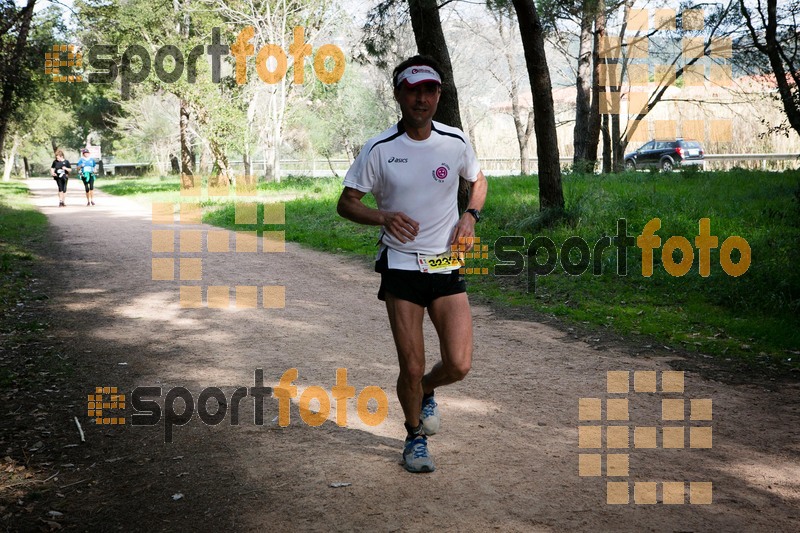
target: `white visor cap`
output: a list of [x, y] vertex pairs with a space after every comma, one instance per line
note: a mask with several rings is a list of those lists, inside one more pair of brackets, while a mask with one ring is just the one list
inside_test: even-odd
[[434, 82], [441, 85], [441, 79], [437, 72], [432, 68], [427, 66], [422, 65], [420, 66], [412, 66], [402, 71], [398, 77], [397, 86], [398, 87], [405, 81], [408, 87], [413, 87], [421, 83], [430, 82]]

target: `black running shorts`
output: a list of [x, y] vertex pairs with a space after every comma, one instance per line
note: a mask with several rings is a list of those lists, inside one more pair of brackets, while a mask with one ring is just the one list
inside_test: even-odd
[[375, 270], [381, 274], [381, 283], [377, 297], [382, 301], [386, 301], [386, 293], [392, 294], [394, 297], [411, 302], [424, 307], [428, 306], [437, 298], [466, 292], [466, 283], [463, 275], [457, 269], [447, 274], [439, 274], [423, 273], [419, 271], [388, 269], [387, 251], [385, 249], [375, 266]]

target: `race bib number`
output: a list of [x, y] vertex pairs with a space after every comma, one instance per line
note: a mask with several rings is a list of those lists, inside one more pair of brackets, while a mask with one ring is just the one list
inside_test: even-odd
[[438, 255], [427, 255], [417, 254], [420, 271], [424, 273], [436, 273], [447, 272], [461, 268], [463, 264], [457, 255], [451, 255], [446, 252]]

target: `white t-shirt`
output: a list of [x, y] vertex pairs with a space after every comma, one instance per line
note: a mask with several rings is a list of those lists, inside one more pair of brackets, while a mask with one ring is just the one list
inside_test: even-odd
[[415, 239], [404, 244], [382, 228], [381, 241], [389, 250], [389, 269], [418, 270], [416, 253], [439, 254], [449, 250], [454, 228], [458, 220], [457, 200], [459, 175], [474, 183], [477, 179], [480, 169], [474, 150], [462, 131], [433, 121], [431, 135], [423, 141], [412, 140], [405, 132], [401, 121], [367, 142], [345, 176], [343, 186], [374, 194], [379, 210], [403, 212], [419, 223], [419, 232]]

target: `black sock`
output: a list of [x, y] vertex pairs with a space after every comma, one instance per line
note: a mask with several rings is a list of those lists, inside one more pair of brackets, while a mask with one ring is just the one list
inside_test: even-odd
[[435, 391], [432, 391], [432, 392], [425, 394], [424, 392], [423, 397], [423, 401], [424, 401], [434, 396]]
[[412, 439], [422, 434], [422, 425], [420, 422], [416, 428], [411, 426], [405, 421], [404, 425], [407, 431], [407, 440]]

